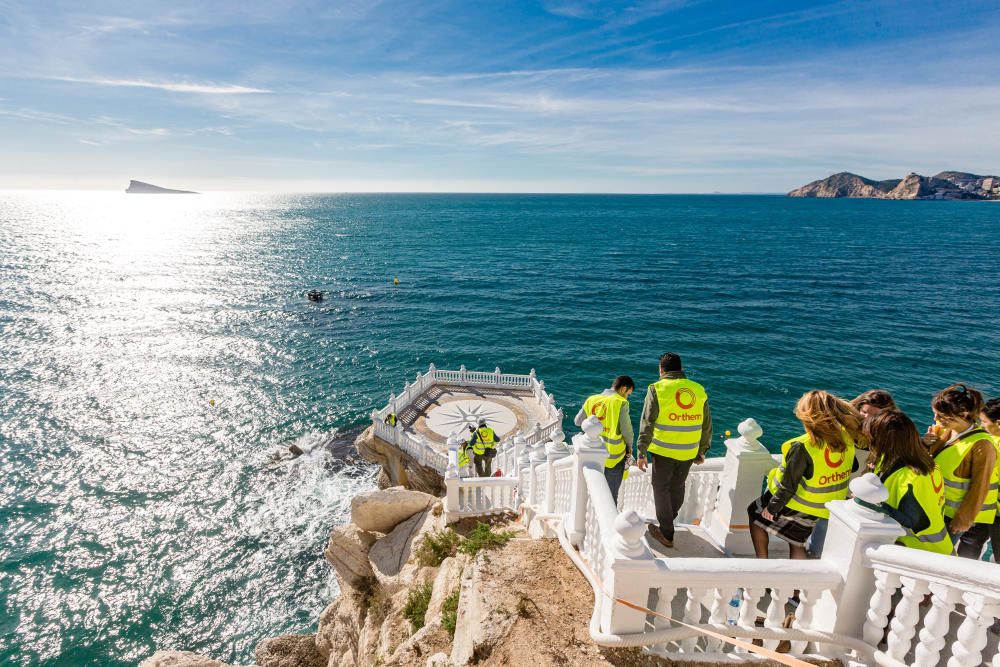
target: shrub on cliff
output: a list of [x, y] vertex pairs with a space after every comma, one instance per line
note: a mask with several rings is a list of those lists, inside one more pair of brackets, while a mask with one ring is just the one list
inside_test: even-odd
[[457, 613], [460, 594], [460, 590], [456, 590], [443, 601], [441, 619], [442, 626], [448, 631], [450, 637], [454, 638], [457, 622]]
[[455, 555], [461, 540], [460, 536], [451, 528], [441, 530], [435, 530], [426, 534], [418, 546], [415, 553], [417, 561], [421, 566], [428, 566], [437, 567], [448, 557]]
[[514, 533], [510, 531], [504, 531], [494, 532], [490, 525], [483, 523], [479, 523], [469, 536], [458, 545], [458, 551], [473, 557], [482, 550], [499, 548], [506, 544], [513, 537]]
[[432, 586], [429, 582], [412, 587], [409, 592], [406, 603], [403, 610], [403, 615], [410, 623], [412, 631], [415, 632], [424, 626], [426, 613], [432, 594]]

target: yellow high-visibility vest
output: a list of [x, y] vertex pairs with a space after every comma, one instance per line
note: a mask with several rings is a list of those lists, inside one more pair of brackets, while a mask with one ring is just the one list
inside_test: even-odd
[[626, 455], [626, 447], [620, 425], [621, 406], [628, 406], [628, 401], [616, 392], [610, 395], [597, 394], [590, 396], [583, 405], [583, 411], [588, 416], [596, 416], [601, 422], [603, 426], [601, 437], [609, 453], [605, 463], [605, 468], [612, 468], [620, 462]]
[[907, 465], [894, 472], [885, 480], [884, 484], [889, 493], [886, 503], [897, 510], [900, 502], [912, 486], [914, 496], [929, 519], [931, 525], [917, 534], [908, 529], [906, 535], [898, 539], [899, 543], [908, 547], [945, 554], [951, 554], [954, 548], [950, 535], [945, 525], [943, 511], [945, 502], [944, 479], [940, 469], [936, 467], [931, 474], [921, 474], [916, 472]]
[[653, 425], [652, 439], [647, 449], [654, 454], [682, 461], [692, 460], [697, 457], [700, 446], [704, 416], [704, 408], [707, 401], [707, 395], [702, 385], [685, 378], [664, 378], [651, 385], [657, 398], [659, 411], [656, 421]]
[[481, 455], [485, 454], [486, 450], [495, 448], [495, 434], [492, 428], [485, 426], [477, 429], [476, 433], [473, 437], [472, 448], [475, 455]]
[[[984, 430], [976, 428], [942, 450], [935, 456], [935, 460], [940, 468], [944, 478], [945, 490], [945, 499], [944, 516], [953, 518], [962, 504], [971, 486], [971, 479], [957, 476], [956, 471], [969, 453], [978, 442], [985, 440], [995, 447], [994, 441]], [[997, 513], [998, 493], [1000, 486], [1000, 469], [995, 465], [991, 475], [988, 490], [978, 513], [975, 517], [974, 523], [992, 524]]]
[[784, 475], [788, 453], [792, 445], [797, 442], [803, 443], [812, 461], [813, 472], [811, 477], [801, 479], [793, 497], [787, 502], [787, 507], [820, 518], [829, 518], [829, 512], [825, 503], [834, 500], [842, 500], [847, 498], [849, 481], [852, 470], [855, 453], [855, 443], [847, 433], [843, 431], [843, 437], [846, 447], [842, 452], [835, 452], [823, 442], [816, 446], [808, 434], [787, 441], [781, 446], [782, 462], [780, 466], [771, 470], [768, 476], [768, 487], [772, 494], [776, 493], [778, 486]]

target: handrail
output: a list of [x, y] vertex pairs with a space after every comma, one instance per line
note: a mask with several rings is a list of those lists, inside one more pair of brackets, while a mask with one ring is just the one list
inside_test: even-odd
[[1000, 568], [997, 564], [965, 558], [958, 564], [954, 556], [929, 552], [897, 545], [883, 545], [866, 550], [866, 555], [873, 568], [894, 572], [904, 576], [910, 576], [979, 594], [984, 593], [1000, 599]]

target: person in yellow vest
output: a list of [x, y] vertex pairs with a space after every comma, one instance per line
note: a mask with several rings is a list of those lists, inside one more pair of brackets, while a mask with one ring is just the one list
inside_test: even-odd
[[635, 385], [633, 379], [626, 375], [620, 375], [613, 382], [611, 388], [587, 398], [574, 421], [579, 428], [587, 417], [597, 416], [604, 427], [601, 437], [608, 451], [604, 472], [613, 498], [617, 505], [619, 491], [626, 471], [631, 461], [634, 436], [629, 410], [628, 397], [633, 393]]
[[927, 449], [922, 445], [920, 433], [908, 416], [896, 409], [884, 409], [865, 421], [863, 430], [870, 443], [871, 458], [875, 461], [874, 470], [890, 494], [880, 508], [899, 523], [908, 532], [896, 542], [908, 547], [950, 555], [954, 548], [943, 514], [945, 499], [943, 475]]
[[[998, 451], [996, 467], [1000, 472], [1000, 398], [994, 398], [986, 402], [980, 416], [980, 420], [983, 427], [991, 436]], [[997, 515], [990, 529], [990, 540], [992, 548], [994, 561], [1000, 564], [1000, 497], [998, 497], [998, 506]]]
[[[829, 518], [828, 501], [847, 499], [849, 478], [856, 468], [855, 443], [866, 441], [861, 432], [863, 420], [859, 412], [846, 401], [827, 392], [814, 390], [805, 393], [796, 404], [795, 415], [802, 423], [805, 433], [784, 443], [781, 448], [782, 463], [768, 474], [764, 494], [748, 507], [751, 537], [757, 558], [768, 558], [769, 534], [776, 535], [789, 543], [790, 558], [805, 559], [808, 555], [806, 546], [819, 520]], [[817, 552], [822, 551], [822, 544], [809, 545]]]
[[680, 355], [665, 352], [659, 359], [660, 380], [649, 386], [640, 423], [637, 466], [644, 471], [648, 462], [652, 467], [651, 482], [658, 526], [648, 526], [649, 536], [667, 548], [673, 548], [674, 522], [684, 501], [686, 479], [693, 464], [703, 463], [705, 455], [711, 443], [712, 425], [707, 394], [703, 386], [687, 378], [683, 370]]
[[929, 428], [923, 439], [944, 475], [945, 491], [945, 519], [960, 556], [979, 559], [997, 513], [997, 495], [1000, 484], [996, 463], [997, 449], [992, 437], [978, 424], [984, 405], [981, 393], [960, 383], [936, 393], [931, 404], [936, 423]]
[[496, 435], [493, 429], [489, 427], [485, 419], [480, 419], [478, 425], [468, 443], [473, 453], [473, 459], [477, 476], [482, 477], [490, 477], [492, 473], [492, 460], [495, 454]]

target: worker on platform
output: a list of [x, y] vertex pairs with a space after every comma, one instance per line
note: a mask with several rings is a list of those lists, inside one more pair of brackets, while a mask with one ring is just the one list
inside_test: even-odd
[[389, 425], [387, 426], [395, 427], [398, 421], [398, 419], [395, 413], [390, 412], [384, 419], [384, 424]]
[[945, 502], [944, 479], [940, 470], [921, 440], [919, 432], [911, 420], [901, 411], [889, 408], [881, 410], [864, 422], [863, 431], [869, 439], [871, 456], [875, 461], [874, 469], [890, 495], [881, 508], [908, 532], [896, 541], [908, 547], [945, 554], [952, 554], [953, 544], [945, 524], [943, 510]]
[[490, 477], [492, 473], [492, 460], [496, 452], [495, 446], [496, 438], [494, 430], [489, 427], [485, 419], [480, 419], [468, 443], [473, 452], [473, 458], [477, 476], [482, 477]]
[[649, 535], [665, 547], [673, 548], [674, 522], [684, 501], [686, 480], [692, 464], [702, 464], [711, 443], [712, 424], [707, 395], [703, 386], [687, 378], [682, 368], [681, 356], [673, 353], [664, 353], [659, 360], [660, 381], [648, 386], [640, 426], [637, 466], [644, 471], [647, 465], [647, 456], [652, 468], [651, 482], [658, 526], [649, 526]]
[[[996, 465], [1000, 473], [1000, 398], [993, 398], [986, 402], [980, 415], [980, 420], [983, 427], [991, 436], [998, 449], [998, 459]], [[998, 498], [998, 506], [997, 515], [990, 530], [990, 538], [994, 561], [1000, 564], [1000, 498]]]
[[999, 475], [996, 463], [997, 448], [992, 438], [979, 424], [984, 405], [981, 393], [962, 384], [955, 384], [937, 393], [931, 403], [936, 423], [929, 427], [924, 439], [943, 475], [945, 487], [945, 519], [960, 556], [979, 559], [997, 512]]
[[631, 462], [634, 437], [633, 429], [630, 417], [628, 397], [633, 393], [635, 385], [633, 379], [626, 375], [620, 375], [613, 382], [611, 388], [587, 398], [575, 419], [576, 426], [581, 426], [587, 417], [596, 416], [601, 422], [603, 426], [601, 437], [608, 451], [604, 472], [610, 490], [616, 505], [624, 474]]

